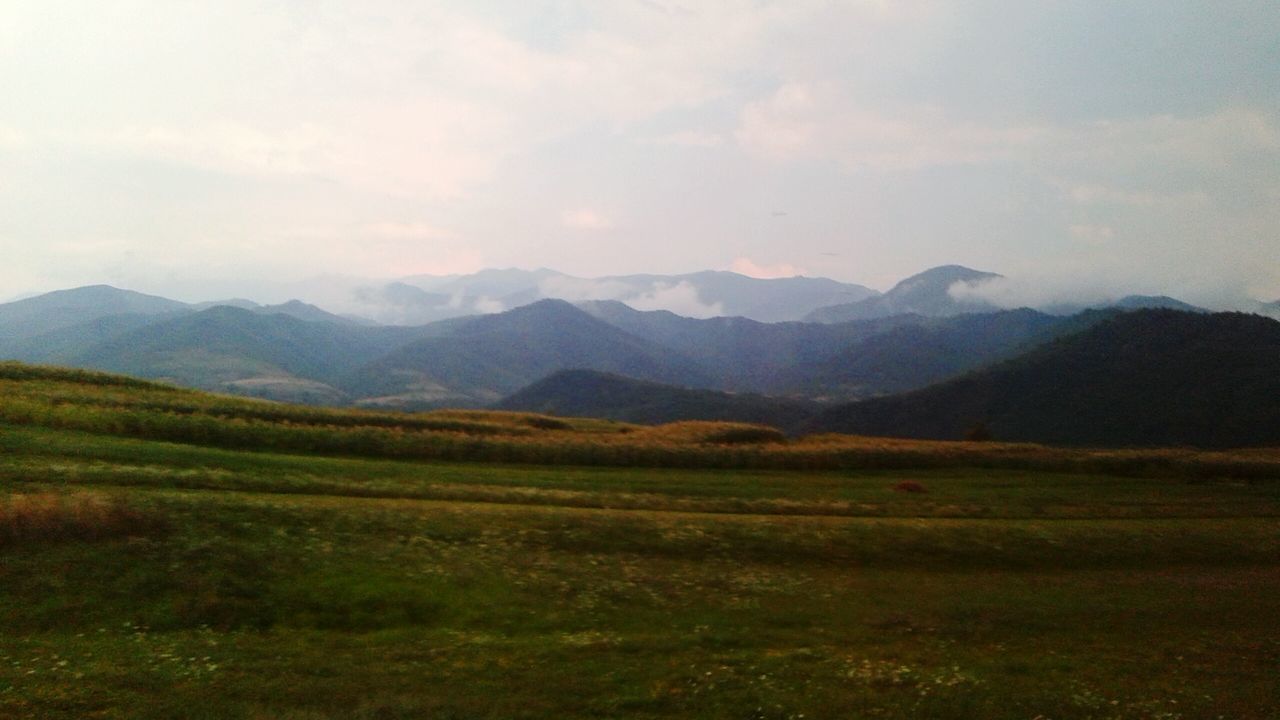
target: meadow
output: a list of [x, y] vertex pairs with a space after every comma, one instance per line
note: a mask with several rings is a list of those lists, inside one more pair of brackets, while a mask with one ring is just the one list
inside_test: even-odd
[[1280, 454], [1273, 450], [1208, 453], [1194, 450], [1073, 450], [988, 443], [917, 443], [834, 436], [793, 440], [756, 427], [691, 422], [655, 428], [508, 413], [444, 412], [409, 415], [295, 407], [219, 397], [92, 373], [0, 364], [0, 717], [25, 718], [1037, 718], [1280, 718]]

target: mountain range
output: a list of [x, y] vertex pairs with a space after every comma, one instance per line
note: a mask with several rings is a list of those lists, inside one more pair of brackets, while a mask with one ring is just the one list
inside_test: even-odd
[[[1142, 378], [1183, 377], [1160, 370], [1214, 357], [1198, 371], [1236, 379], [1237, 391], [1216, 387], [1219, 397], [1271, 397], [1259, 365], [1231, 363], [1270, 348], [1264, 317], [1210, 314], [1170, 298], [1133, 296], [1107, 309], [1056, 315], [1029, 309], [1003, 310], [976, 304], [951, 288], [1000, 277], [948, 265], [908, 278], [887, 293], [804, 312], [819, 321], [765, 321], [743, 317], [688, 317], [666, 310], [644, 310], [616, 299], [537, 299], [502, 312], [457, 317], [419, 325], [380, 325], [297, 301], [265, 306], [246, 299], [190, 304], [103, 286], [91, 286], [0, 304], [0, 358], [102, 369], [207, 389], [294, 402], [412, 409], [493, 406], [654, 422], [695, 417], [763, 422], [794, 431], [844, 431], [952, 439], [979, 423], [1001, 438], [1088, 444], [1097, 438], [1082, 430], [1064, 431], [1033, 417], [1014, 397], [1038, 397], [1054, 408], [1075, 408], [1065, 395], [1045, 399], [1046, 389], [1095, 378], [1074, 391], [1123, 405], [1143, 387]], [[1121, 412], [1111, 424], [1082, 410], [1066, 426], [1088, 422], [1113, 443], [1146, 443], [1158, 440], [1219, 445], [1268, 437], [1228, 422], [1222, 433], [1151, 426]], [[1103, 383], [1107, 370], [1076, 371], [1071, 361], [1091, 368], [1123, 350], [1126, 332], [1145, 339], [1168, 313], [1166, 334], [1199, 317], [1210, 337], [1235, 344], [1238, 355], [1215, 355], [1211, 341], [1192, 342], [1187, 352], [1149, 340], [1143, 355], [1113, 371], [1126, 382]], [[533, 275], [545, 281], [568, 277], [547, 271], [493, 271], [444, 282], [409, 278], [435, 290], [403, 283], [391, 291], [439, 299], [473, 291], [515, 303]], [[720, 290], [716, 304], [755, 302], [757, 315], [771, 302], [767, 292], [748, 300], [751, 284], [727, 272], [679, 276]], [[821, 292], [848, 293], [847, 289], [798, 277], [796, 283], [767, 285], [775, 291], [796, 290], [785, 316], [817, 301]], [[1088, 341], [1092, 356], [1069, 344], [1103, 327], [1122, 328]], [[1166, 407], [1165, 417], [1193, 417], [1213, 404], [1202, 397], [1181, 415]], [[658, 276], [626, 276], [631, 288], [671, 282]], [[1215, 408], [1232, 417], [1270, 417], [1259, 412]], [[1152, 306], [1179, 308], [1175, 311], [1131, 311]], [[1192, 396], [1164, 386], [1167, 397]], [[1251, 318], [1252, 337], [1238, 318]]]
[[955, 440], [978, 428], [995, 439], [1083, 445], [1186, 445], [1204, 447], [1229, 447], [1280, 443], [1280, 322], [1259, 316], [1237, 313], [1202, 314], [1165, 310], [1144, 310], [1113, 315], [1080, 332], [1060, 337], [1020, 356], [946, 382], [901, 395], [867, 400], [828, 409], [803, 426], [805, 430]]

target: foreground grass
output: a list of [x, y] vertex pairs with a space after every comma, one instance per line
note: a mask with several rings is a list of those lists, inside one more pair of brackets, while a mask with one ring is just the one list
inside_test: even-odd
[[944, 469], [909, 474], [927, 493], [898, 493], [901, 472], [803, 473], [453, 465], [250, 453], [13, 426], [0, 428], [0, 475], [7, 507], [65, 508], [71, 524], [95, 522], [84, 507], [113, 508], [111, 532], [38, 535], [0, 547], [0, 716], [20, 718], [505, 718], [510, 717], [1271, 718], [1280, 702], [1280, 490], [1272, 482], [1198, 481]]
[[217, 397], [114, 377], [0, 363], [0, 718], [829, 718], [1280, 718], [1280, 455], [1275, 451], [1061, 451], [1033, 446], [902, 442], [833, 437], [783, 441], [762, 428], [694, 423], [647, 429], [605, 422], [469, 412], [400, 415], [301, 408]]

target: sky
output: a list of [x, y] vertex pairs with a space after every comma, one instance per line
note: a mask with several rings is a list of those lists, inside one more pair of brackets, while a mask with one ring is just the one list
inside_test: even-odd
[[1245, 298], [1280, 299], [1280, 5], [1272, 0], [991, 1], [787, 0], [469, 0], [465, 2], [269, 0], [0, 0], [0, 297], [101, 282], [195, 301], [232, 289], [334, 274], [379, 278], [471, 272], [486, 267], [551, 268], [582, 277], [729, 269], [760, 277], [805, 274], [882, 288], [930, 266], [956, 263], [1009, 276], [994, 292], [1009, 301], [1074, 299], [1118, 288], [1226, 307]]

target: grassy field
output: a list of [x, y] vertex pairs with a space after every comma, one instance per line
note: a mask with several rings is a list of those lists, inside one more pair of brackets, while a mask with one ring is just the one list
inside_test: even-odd
[[[827, 470], [661, 467], [741, 451], [741, 443], [707, 439], [726, 427], [630, 428], [614, 424], [467, 413], [398, 416], [287, 408], [68, 374], [23, 376], [11, 365], [0, 404], [0, 638], [0, 717], [7, 718], [1037, 718], [1280, 718], [1280, 473], [1268, 474], [1274, 451], [1216, 454], [1170, 451], [1102, 473], [1051, 449], [900, 444], [897, 456], [867, 444], [870, 461]], [[336, 441], [308, 452], [261, 442], [237, 449], [218, 423], [269, 430], [323, 427], [334, 438], [375, 428], [404, 435], [437, 433], [467, 440], [525, 438], [543, 448], [593, 437], [682, 451], [639, 456], [653, 465], [468, 462], [378, 453]], [[207, 434], [174, 443], [162, 420], [199, 417]], [[1040, 467], [1003, 467], [983, 459], [1015, 453], [1046, 459]], [[761, 454], [795, 449], [762, 436], [748, 447]], [[825, 439], [846, 454], [861, 441]], [[470, 445], [480, 457], [494, 446]]]

